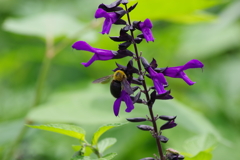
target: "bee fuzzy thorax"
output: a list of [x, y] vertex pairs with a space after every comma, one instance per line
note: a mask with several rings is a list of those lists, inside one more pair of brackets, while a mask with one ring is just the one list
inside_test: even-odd
[[125, 79], [127, 77], [125, 73], [123, 73], [125, 72], [121, 70], [117, 70], [114, 74], [113, 76], [113, 80], [120, 81], [120, 82], [124, 80], [122, 79]]

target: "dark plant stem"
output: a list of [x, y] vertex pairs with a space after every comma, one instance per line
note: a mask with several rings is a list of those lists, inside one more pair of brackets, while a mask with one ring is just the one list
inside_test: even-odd
[[[133, 43], [136, 56], [137, 60], [138, 68], [140, 73], [139, 74], [143, 76], [143, 81], [142, 81], [144, 89], [144, 92], [146, 96], [147, 101], [151, 100], [150, 99], [149, 92], [148, 94], [147, 86], [145, 81], [145, 77], [142, 71], [142, 67], [140, 63], [140, 59], [137, 47], [137, 45], [134, 40], [134, 34], [132, 30], [130, 30], [132, 38], [132, 43]], [[152, 120], [153, 128], [154, 126], [154, 131], [157, 135], [158, 131], [158, 130], [156, 122], [152, 108], [152, 106], [148, 104], [148, 106], [149, 112]], [[159, 154], [161, 159], [161, 160], [165, 160], [165, 157], [164, 157], [161, 144], [158, 138], [155, 138], [156, 140], [157, 145]], [[129, 25], [131, 25], [131, 23], [130, 16], [128, 11], [127, 4], [125, 4], [125, 9], [127, 12], [127, 17]]]

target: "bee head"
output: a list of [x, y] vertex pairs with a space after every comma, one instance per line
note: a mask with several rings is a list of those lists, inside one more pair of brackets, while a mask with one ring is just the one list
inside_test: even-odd
[[121, 81], [127, 77], [125, 73], [123, 73], [125, 72], [121, 70], [117, 70], [117, 72], [116, 70], [113, 76], [113, 80]]

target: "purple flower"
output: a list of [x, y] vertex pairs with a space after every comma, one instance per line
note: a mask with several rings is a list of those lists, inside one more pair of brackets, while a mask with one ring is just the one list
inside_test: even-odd
[[100, 33], [104, 34], [107, 33], [105, 34], [109, 34], [112, 24], [116, 22], [118, 19], [118, 15], [114, 12], [109, 12], [109, 13], [104, 10], [100, 8], [98, 8], [95, 14], [95, 18], [100, 18], [105, 17], [105, 20], [103, 25], [102, 32]]
[[153, 68], [149, 66], [147, 69], [146, 67], [146, 69], [150, 75], [151, 79], [153, 80], [154, 86], [158, 93], [158, 94], [162, 94], [166, 92], [167, 92], [164, 88], [164, 84], [166, 87], [167, 83], [167, 82], [163, 74], [162, 73], [158, 73], [152, 69]]
[[202, 68], [204, 67], [203, 63], [198, 60], [195, 59], [191, 60], [184, 65], [183, 66], [171, 67], [166, 68], [162, 73], [166, 76], [174, 78], [182, 78], [188, 85], [192, 85], [197, 82], [195, 82], [191, 81], [188, 77], [184, 72], [184, 70], [190, 69], [193, 68]]
[[122, 90], [120, 97], [115, 100], [113, 107], [113, 109], [115, 116], [118, 116], [120, 108], [121, 102], [124, 101], [127, 107], [125, 111], [127, 112], [131, 112], [134, 108], [134, 106], [129, 94], [124, 90]]
[[117, 52], [115, 51], [113, 51], [101, 49], [91, 47], [89, 44], [84, 41], [79, 41], [75, 42], [72, 46], [72, 48], [73, 48], [77, 50], [83, 50], [88, 51], [94, 53], [93, 57], [86, 63], [80, 63], [82, 64], [86, 67], [90, 66], [94, 61], [99, 60], [109, 60], [113, 58], [113, 57], [117, 55]]
[[140, 22], [139, 25], [139, 27], [143, 34], [145, 39], [146, 39], [147, 43], [149, 41], [154, 41], [154, 38], [152, 34], [151, 29], [153, 26], [150, 20], [148, 19], [147, 18], [144, 22]]

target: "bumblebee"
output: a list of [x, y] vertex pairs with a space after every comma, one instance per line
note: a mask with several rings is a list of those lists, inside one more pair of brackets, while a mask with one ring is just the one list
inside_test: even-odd
[[123, 70], [118, 70], [116, 71], [115, 71], [113, 75], [109, 75], [98, 79], [92, 82], [95, 83], [104, 83], [108, 82], [112, 77], [112, 80], [110, 86], [110, 91], [111, 93], [115, 98], [119, 98], [123, 89], [124, 89], [129, 95], [133, 93], [133, 92], [129, 83], [127, 80], [127, 77]]

